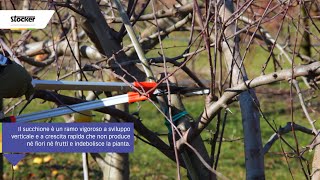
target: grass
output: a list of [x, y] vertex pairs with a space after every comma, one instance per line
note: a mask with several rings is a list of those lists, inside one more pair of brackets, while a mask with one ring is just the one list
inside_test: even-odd
[[[64, 154], [58, 153], [54, 154], [50, 154], [53, 158], [50, 162], [43, 162], [39, 164], [35, 162], [35, 158], [42, 158], [49, 155], [45, 153], [30, 154], [17, 166], [20, 168], [14, 171], [16, 179], [23, 179], [29, 175], [38, 179], [43, 179], [47, 177], [55, 178], [60, 177], [73, 177], [73, 179], [82, 179], [81, 154], [76, 153]], [[218, 171], [222, 173], [231, 179], [245, 179], [245, 168], [242, 136], [243, 137], [241, 117], [238, 105], [234, 104], [230, 108], [233, 114], [229, 114], [224, 135], [224, 139], [240, 139], [233, 142], [223, 142], [222, 145]], [[136, 138], [134, 152], [130, 154], [130, 163], [131, 179], [175, 179], [176, 175], [176, 168], [175, 163], [168, 159], [153, 147], [146, 144]], [[281, 144], [286, 152], [292, 152], [283, 142], [277, 141], [265, 157], [266, 179], [290, 179], [287, 163], [282, 153]], [[267, 119], [273, 124], [275, 123], [278, 127], [283, 126], [291, 119], [284, 98], [283, 101], [275, 102], [260, 95], [262, 109], [266, 114]], [[163, 133], [167, 132], [163, 119], [154, 107], [149, 102], [142, 102], [140, 112], [141, 120], [147, 127], [156, 132]], [[204, 105], [202, 96], [184, 99], [187, 111], [194, 117], [198, 116], [202, 110]], [[295, 179], [305, 179], [298, 161], [296, 158], [288, 158], [289, 163]], [[261, 118], [261, 128], [263, 141], [264, 145], [273, 132], [266, 121]], [[90, 176], [95, 179], [100, 179], [102, 175], [96, 163], [90, 157], [89, 162], [91, 171]], [[305, 147], [312, 138], [309, 136], [298, 132], [299, 147]], [[302, 125], [307, 125], [306, 121], [298, 109], [295, 114], [297, 114], [294, 118], [295, 122]], [[295, 147], [292, 132], [284, 136], [291, 146]], [[5, 161], [5, 172], [9, 178], [12, 171], [7, 161]], [[205, 140], [209, 139], [211, 135], [209, 131], [204, 131], [201, 137]], [[306, 152], [305, 157], [311, 162], [313, 152]], [[130, 108], [133, 112], [137, 110], [137, 104], [132, 104]], [[182, 169], [182, 177], [186, 178], [186, 171]], [[168, 141], [166, 136], [160, 136], [164, 141]], [[205, 145], [209, 149], [209, 144], [206, 140]], [[99, 121], [99, 117], [97, 117], [96, 121]], [[282, 107], [286, 110], [281, 111]], [[277, 107], [276, 109], [269, 106]], [[213, 123], [217, 120], [213, 119]], [[40, 109], [45, 107], [39, 107]]]

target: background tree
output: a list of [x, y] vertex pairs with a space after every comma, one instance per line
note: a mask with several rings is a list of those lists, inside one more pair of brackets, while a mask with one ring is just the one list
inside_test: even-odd
[[[229, 151], [221, 148], [225, 136], [224, 131], [233, 112], [239, 109], [230, 110], [235, 101], [239, 101], [242, 123], [243, 132], [246, 174], [246, 179], [265, 179], [265, 157], [276, 140], [280, 140], [281, 154], [288, 166], [288, 173], [294, 178], [288, 158], [297, 158], [303, 176], [307, 179], [319, 179], [319, 137], [317, 118], [318, 111], [310, 105], [320, 99], [315, 95], [308, 97], [310, 93], [317, 93], [320, 70], [318, 41], [319, 37], [319, 1], [233, 1], [161, 0], [97, 1], [91, 0], [47, 1], [19, 1], [5, 0], [0, 3], [2, 9], [52, 9], [57, 11], [46, 29], [37, 31], [17, 31], [1, 30], [1, 39], [5, 40], [1, 47], [7, 45], [17, 58], [33, 76], [44, 79], [53, 77], [58, 80], [78, 76], [73, 80], [92, 81], [155, 81], [159, 83], [185, 85], [202, 89], [207, 88], [211, 91], [205, 96], [203, 111], [194, 118], [186, 113], [184, 103], [189, 102], [182, 99], [183, 93], [172, 94], [168, 85], [168, 94], [149, 100], [164, 118], [168, 128], [168, 141], [164, 140], [141, 120], [138, 112], [129, 111], [123, 107], [105, 108], [96, 110], [110, 116], [111, 121], [133, 122], [138, 138], [158, 149], [163, 154], [176, 163], [176, 178], [181, 178], [181, 166], [187, 169], [189, 179], [238, 178], [230, 177], [217, 167], [224, 160], [220, 158], [221, 151]], [[264, 93], [275, 94], [274, 89], [279, 81], [282, 81], [289, 96], [287, 119], [288, 123], [271, 121], [260, 105], [254, 87], [265, 86]], [[128, 154], [98, 154], [91, 154], [103, 172], [104, 179], [129, 179]], [[77, 99], [63, 92], [37, 91], [33, 97], [53, 102], [58, 105], [79, 103], [88, 100], [92, 100], [104, 95], [109, 96], [123, 92], [95, 92], [80, 94]], [[305, 148], [300, 145], [297, 130], [311, 135], [308, 144]], [[185, 40], [181, 48], [166, 42], [171, 36]], [[312, 166], [308, 163], [311, 159], [305, 156], [306, 150], [315, 150]], [[211, 132], [209, 147], [201, 137], [207, 130]], [[261, 138], [263, 130], [273, 133], [269, 140]], [[306, 120], [305, 127], [296, 123], [298, 117]], [[260, 122], [266, 123], [269, 129], [260, 129]], [[294, 139], [288, 141], [285, 134], [289, 134]], [[11, 111], [9, 102], [6, 112]], [[295, 99], [299, 102], [300, 106], [296, 107]], [[162, 75], [156, 80], [157, 73]], [[71, 117], [64, 117], [68, 122]], [[54, 98], [48, 94], [54, 94]]]

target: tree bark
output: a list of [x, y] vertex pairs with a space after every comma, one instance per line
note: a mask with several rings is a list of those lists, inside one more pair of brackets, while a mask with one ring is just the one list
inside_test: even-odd
[[[113, 31], [107, 24], [104, 18], [96, 1], [80, 0], [84, 12], [89, 18], [82, 19], [81, 25], [91, 40], [95, 45], [99, 52], [107, 56], [108, 58], [115, 57], [113, 60], [109, 61], [109, 65], [113, 65], [117, 63], [127, 62], [129, 59], [123, 51], [121, 50], [122, 48], [119, 42], [115, 39], [113, 35]], [[108, 163], [101, 163], [105, 165], [101, 167], [104, 175], [104, 179], [129, 179], [129, 161], [128, 154], [124, 153], [110, 153], [106, 155], [105, 160]], [[124, 77], [129, 82], [135, 81], [135, 77], [137, 80], [144, 81], [145, 77], [144, 73], [134, 65], [130, 63], [130, 66], [122, 66], [126, 70], [124, 71], [120, 68], [116, 68], [112, 70], [117, 74]]]
[[[129, 154], [127, 153], [106, 153], [104, 160], [105, 160], [105, 165], [103, 169], [103, 175], [104, 180], [129, 180], [130, 171], [129, 168]], [[129, 112], [128, 105], [126, 104], [122, 104], [120, 105], [116, 105], [116, 109], [118, 109], [125, 112]], [[119, 122], [119, 120], [117, 120], [111, 117], [109, 122]]]
[[[307, 18], [302, 20], [303, 28], [303, 33], [301, 41], [301, 46], [300, 48], [301, 54], [305, 55], [309, 57], [311, 57], [311, 44], [310, 33], [309, 35], [310, 30], [309, 21], [311, 21]], [[302, 15], [303, 17], [307, 17], [307, 13], [306, 10], [302, 4], [301, 12], [302, 10]], [[307, 3], [304, 4], [307, 5]]]
[[[207, 169], [197, 156], [190, 148], [183, 149], [187, 154], [191, 162], [191, 167], [190, 168], [194, 170], [196, 175], [199, 180], [204, 179], [216, 179], [216, 176]], [[200, 135], [199, 135], [190, 143], [199, 153], [202, 157], [204, 159], [205, 159], [208, 164], [210, 159], [207, 151], [205, 147], [202, 139]], [[179, 94], [171, 94], [170, 100], [171, 100], [172, 115], [175, 115], [186, 110], [182, 102], [181, 98]], [[189, 115], [188, 114], [180, 118], [176, 124], [177, 127], [181, 132], [183, 136], [190, 127], [191, 127], [193, 122], [194, 122], [193, 118]], [[172, 75], [169, 79], [170, 83], [172, 83], [178, 85], [176, 80]], [[190, 173], [189, 176], [191, 176]], [[176, 137], [178, 136], [177, 134]]]
[[[99, 52], [107, 56], [109, 58], [114, 57], [116, 58], [108, 62], [110, 66], [118, 63], [127, 62], [130, 60], [123, 51], [119, 41], [118, 42], [113, 35], [114, 31], [109, 27], [104, 18], [96, 1], [80, 0], [84, 13], [90, 18], [84, 18], [78, 15], [81, 20], [81, 25], [84, 30], [91, 40], [95, 45]], [[123, 76], [127, 81], [131, 82], [135, 81], [134, 76], [137, 80], [141, 81], [145, 80], [145, 74], [138, 68], [134, 65], [130, 64], [131, 65], [124, 65], [123, 67], [124, 71], [120, 68], [111, 69], [120, 76]]]
[[[320, 178], [320, 145], [318, 144], [315, 148], [313, 160], [312, 167], [312, 173], [311, 171], [312, 176], [312, 180], [319, 180]], [[318, 134], [318, 137], [316, 139], [317, 141], [316, 142], [320, 143], [320, 138]]]
[[[262, 148], [262, 144], [260, 127], [259, 112], [257, 106], [260, 106], [254, 90], [250, 88], [250, 90], [242, 92], [239, 96], [239, 101], [242, 117], [242, 121], [244, 136], [245, 161], [246, 169], [246, 179], [265, 179], [264, 168], [264, 158]], [[235, 86], [248, 80], [247, 76], [242, 60], [239, 47], [239, 36], [235, 36], [236, 37], [224, 41], [222, 45], [222, 49], [229, 71], [231, 71], [232, 81], [232, 85]], [[232, 0], [226, 0], [219, 13], [223, 21], [227, 21], [231, 17], [234, 11], [233, 2]], [[224, 34], [226, 38], [234, 36], [237, 26], [235, 21], [225, 28]]]

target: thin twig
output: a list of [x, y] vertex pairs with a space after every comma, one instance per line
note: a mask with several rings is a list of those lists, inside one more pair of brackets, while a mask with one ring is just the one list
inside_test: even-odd
[[298, 131], [311, 135], [315, 135], [311, 130], [305, 127], [298, 124], [293, 124], [291, 127], [291, 122], [288, 122], [284, 128], [280, 127], [278, 131], [271, 136], [265, 145], [263, 149], [263, 154], [269, 153], [268, 152], [276, 140], [278, 140], [280, 136], [281, 136], [292, 131], [292, 126], [296, 130], [294, 131]]
[[312, 128], [312, 130], [314, 134], [318, 134], [318, 130], [315, 127], [314, 122], [316, 121], [312, 120], [312, 119], [307, 109], [303, 95], [300, 88], [297, 80], [295, 79], [291, 80], [291, 81], [295, 87], [295, 88], [297, 92], [297, 94], [299, 98], [301, 106], [307, 119], [309, 123]]

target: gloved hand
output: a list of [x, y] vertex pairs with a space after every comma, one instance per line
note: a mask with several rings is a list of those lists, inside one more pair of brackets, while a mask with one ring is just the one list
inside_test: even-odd
[[12, 64], [8, 64], [4, 67], [0, 67], [0, 68], [4, 68], [0, 73], [0, 99], [3, 98], [15, 98], [20, 97], [24, 95], [26, 96], [26, 99], [29, 99], [32, 94], [34, 93], [34, 89], [31, 83], [32, 79], [31, 77], [25, 69], [21, 66], [14, 62], [10, 63]]

